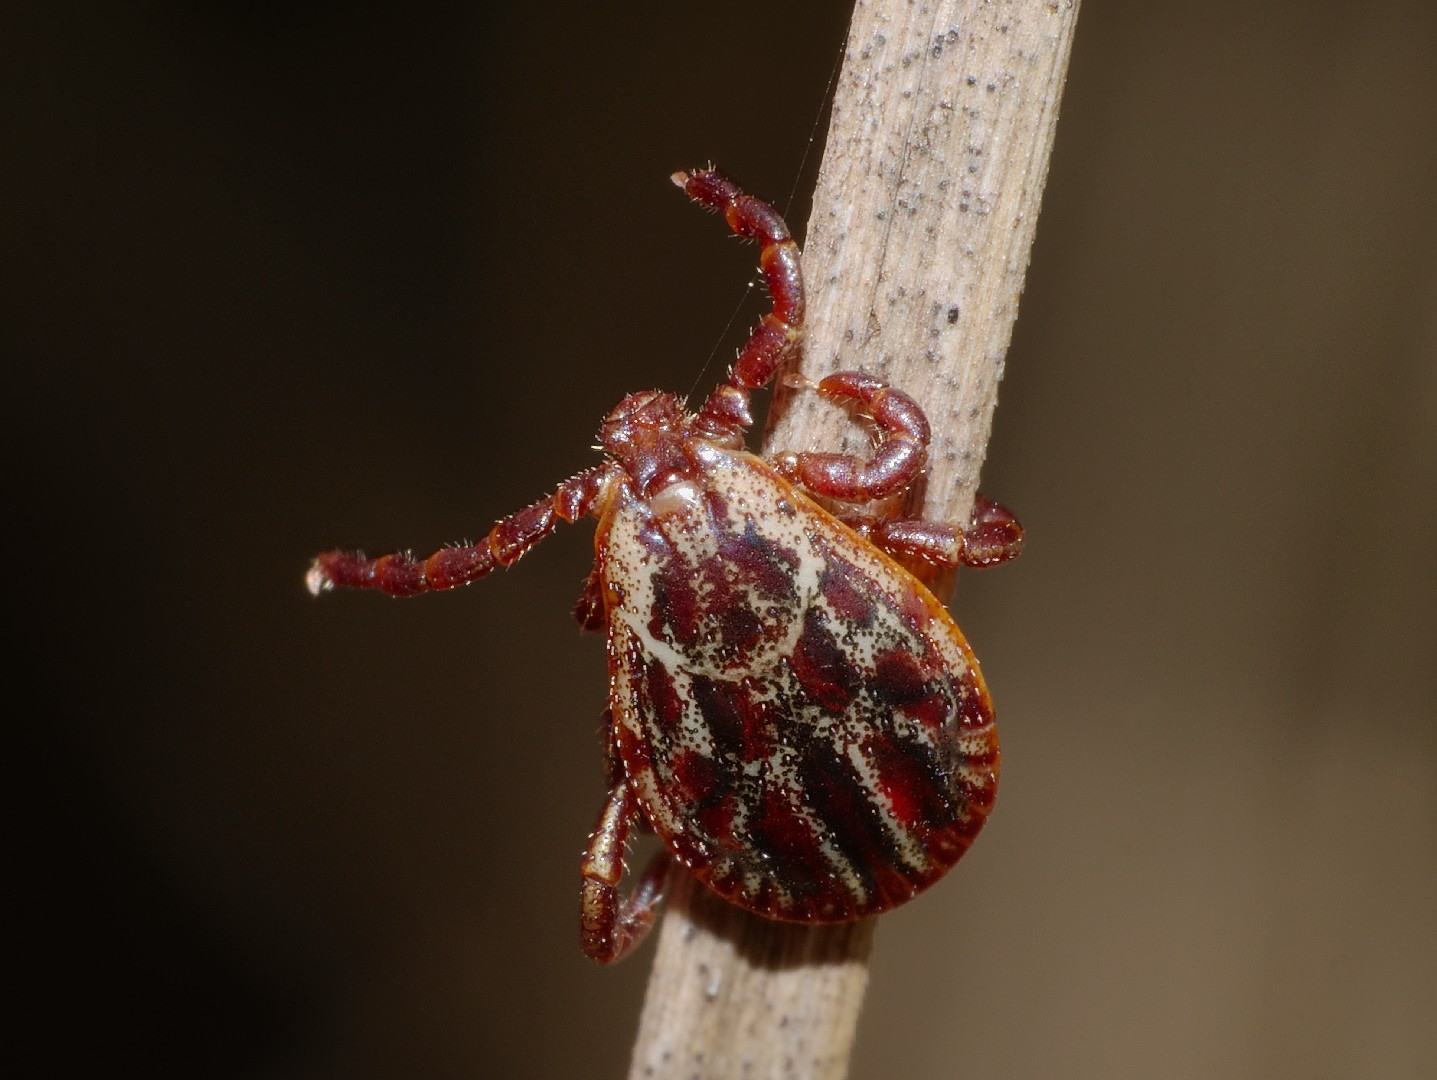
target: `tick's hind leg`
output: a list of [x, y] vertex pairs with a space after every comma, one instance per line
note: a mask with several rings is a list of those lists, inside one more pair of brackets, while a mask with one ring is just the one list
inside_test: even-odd
[[1019, 556], [1023, 545], [1023, 527], [1012, 512], [979, 493], [975, 498], [973, 514], [967, 527], [919, 518], [886, 520], [846, 516], [841, 519], [885, 552], [898, 558], [915, 558], [944, 568], [995, 566]]
[[622, 959], [638, 945], [652, 928], [671, 861], [666, 849], [655, 855], [629, 897], [622, 897], [618, 890], [625, 871], [624, 858], [629, 830], [640, 812], [637, 801], [627, 781], [619, 778], [612, 786], [590, 838], [581, 865], [582, 878], [580, 928], [583, 953], [602, 965]]

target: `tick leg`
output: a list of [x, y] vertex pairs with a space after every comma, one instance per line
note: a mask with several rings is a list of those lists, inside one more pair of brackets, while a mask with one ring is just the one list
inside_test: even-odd
[[907, 394], [890, 387], [877, 378], [857, 372], [841, 372], [826, 377], [817, 384], [818, 391], [831, 399], [860, 405], [875, 427], [876, 439], [874, 454], [868, 461], [850, 454], [807, 452], [785, 452], [776, 456], [773, 463], [785, 476], [818, 495], [850, 502], [867, 502], [903, 492], [917, 480], [925, 467], [930, 428], [921, 407]]
[[981, 567], [997, 565], [1017, 557], [1022, 551], [1024, 533], [1022, 524], [1009, 509], [977, 493], [975, 497], [973, 513], [969, 523], [962, 533], [964, 544], [963, 563], [968, 566]]
[[975, 498], [974, 512], [967, 527], [917, 518], [884, 520], [869, 518], [845, 517], [841, 519], [888, 554], [902, 558], [917, 558], [938, 566], [953, 568], [960, 566], [979, 567], [995, 566], [1019, 556], [1023, 545], [1023, 527], [1012, 512], [979, 493]]
[[674, 173], [672, 180], [697, 202], [712, 210], [721, 211], [733, 232], [744, 238], [756, 239], [760, 245], [759, 265], [773, 303], [773, 310], [761, 318], [731, 369], [728, 381], [718, 387], [698, 413], [702, 425], [715, 435], [745, 428], [752, 423], [748, 390], [766, 385], [801, 335], [805, 304], [799, 250], [783, 219], [771, 205], [746, 193], [712, 167], [691, 173]]
[[572, 614], [583, 629], [588, 631], [601, 632], [607, 630], [608, 620], [603, 601], [602, 587], [598, 575], [598, 567], [596, 563], [586, 579]]
[[512, 564], [563, 521], [573, 522], [591, 511], [613, 472], [608, 466], [598, 466], [566, 481], [550, 496], [499, 521], [482, 541], [446, 547], [421, 560], [406, 552], [370, 558], [361, 553], [337, 550], [324, 553], [315, 558], [305, 580], [313, 595], [335, 588], [376, 589], [397, 597], [450, 589], [475, 581], [498, 567]]
[[611, 789], [590, 838], [581, 865], [582, 878], [580, 924], [581, 946], [585, 954], [602, 965], [622, 959], [642, 941], [652, 927], [671, 859], [666, 850], [654, 857], [630, 896], [621, 898], [618, 887], [624, 874], [624, 857], [629, 829], [639, 812], [638, 804], [626, 780], [619, 780]]

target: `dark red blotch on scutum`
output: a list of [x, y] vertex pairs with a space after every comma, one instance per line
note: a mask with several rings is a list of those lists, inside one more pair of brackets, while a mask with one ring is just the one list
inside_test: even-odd
[[943, 726], [953, 708], [952, 699], [944, 691], [944, 680], [935, 679], [913, 655], [894, 649], [876, 656], [874, 673], [871, 683], [871, 692], [875, 701], [890, 711], [899, 711], [935, 732]]
[[692, 646], [699, 641], [704, 628], [704, 614], [700, 608], [696, 579], [692, 569], [680, 557], [661, 530], [652, 522], [640, 530], [639, 541], [655, 568], [651, 576], [655, 602], [647, 625], [651, 636], [658, 640], [669, 640], [677, 646]]
[[730, 534], [722, 538], [716, 560], [735, 573], [736, 580], [766, 601], [783, 606], [791, 605], [796, 599], [794, 575], [799, 563], [799, 554], [761, 535], [751, 520], [742, 535]]
[[931, 831], [944, 827], [952, 821], [954, 813], [945, 793], [948, 783], [925, 753], [921, 753], [917, 745], [901, 746], [889, 739], [874, 739], [866, 749], [878, 775], [878, 782], [898, 821], [921, 840]]
[[819, 608], [811, 608], [804, 614], [804, 629], [795, 647], [791, 662], [794, 674], [805, 693], [821, 707], [831, 712], [841, 712], [855, 699], [859, 688], [859, 678], [829, 627], [826, 615]]
[[843, 855], [868, 896], [867, 908], [874, 905], [875, 897], [907, 897], [913, 893], [913, 886], [901, 873], [896, 851], [877, 807], [847, 760], [836, 756], [836, 747], [825, 740], [813, 740], [805, 750], [800, 761], [800, 772], [810, 805], [825, 825], [827, 839]]
[[745, 719], [746, 695], [741, 685], [695, 674], [692, 678], [692, 697], [713, 742], [716, 754], [738, 761], [748, 758], [745, 746], [747, 733]]
[[836, 566], [846, 567], [846, 564], [835, 564], [831, 556], [820, 581], [820, 591], [825, 600], [831, 605], [838, 619], [844, 623], [862, 628], [872, 624], [875, 608], [871, 596], [856, 586], [856, 570], [840, 570]]

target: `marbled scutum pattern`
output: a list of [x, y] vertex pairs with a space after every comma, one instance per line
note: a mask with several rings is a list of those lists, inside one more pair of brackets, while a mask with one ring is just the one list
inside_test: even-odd
[[726, 898], [767, 917], [795, 921], [845, 921], [897, 906], [940, 877], [965, 851], [994, 802], [1000, 756], [990, 701], [971, 651], [951, 616], [912, 575], [813, 504], [765, 463], [749, 454], [696, 444], [679, 498], [636, 498], [630, 489], [615, 493], [601, 522], [596, 550], [607, 614], [616, 749], [647, 818], [670, 849], [702, 880]]

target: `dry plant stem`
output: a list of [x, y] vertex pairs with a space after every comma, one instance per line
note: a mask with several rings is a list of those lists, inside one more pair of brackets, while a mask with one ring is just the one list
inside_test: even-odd
[[[926, 408], [934, 433], [927, 485], [909, 503], [925, 516], [962, 522], [971, 508], [1032, 241], [1078, 9], [1078, 0], [859, 0], [852, 22], [804, 250], [808, 303], [802, 371], [811, 381], [836, 370], [865, 369], [912, 393]], [[866, 983], [873, 921], [821, 928], [764, 921], [718, 899], [681, 872], [674, 875], [629, 1076], [843, 1078]], [[765, 448], [864, 450], [870, 437], [845, 412], [808, 391], [779, 389]]]

